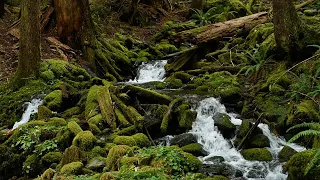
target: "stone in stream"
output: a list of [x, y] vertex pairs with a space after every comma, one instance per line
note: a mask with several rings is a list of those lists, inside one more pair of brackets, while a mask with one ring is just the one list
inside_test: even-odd
[[182, 147], [193, 143], [197, 143], [197, 137], [190, 133], [186, 133], [178, 135], [171, 139], [170, 144], [173, 145], [179, 145], [177, 146]]
[[200, 168], [198, 172], [211, 177], [217, 175], [222, 175], [228, 177], [242, 177], [243, 175], [243, 174], [240, 170], [236, 169], [230, 165], [223, 163], [220, 163], [216, 164], [203, 164], [201, 168]]
[[219, 131], [220, 131], [223, 136], [228, 139], [232, 138], [235, 134], [236, 126], [231, 122], [231, 118], [226, 114], [220, 113], [213, 117], [215, 121], [215, 126], [217, 126]]
[[297, 153], [297, 151], [288, 146], [284, 146], [279, 153], [278, 156], [280, 162], [287, 162], [293, 155]]

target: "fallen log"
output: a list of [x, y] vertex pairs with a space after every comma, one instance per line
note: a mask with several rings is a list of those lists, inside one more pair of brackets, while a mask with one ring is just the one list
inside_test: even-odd
[[242, 17], [235, 19], [223, 22], [221, 22], [204, 26], [197, 28], [184, 31], [181, 32], [177, 34], [173, 37], [176, 42], [181, 42], [186, 39], [188, 39], [193, 43], [199, 45], [207, 43], [213, 41], [218, 41], [222, 39], [223, 37], [227, 37], [234, 36], [242, 32], [249, 31], [254, 27], [259, 24], [267, 23], [270, 19], [269, 14], [268, 12], [261, 12], [259, 13], [253, 14], [248, 16]]
[[316, 2], [316, 0], [310, 0], [306, 1], [300, 4], [295, 6], [297, 10], [298, 9], [299, 9], [312, 4]]

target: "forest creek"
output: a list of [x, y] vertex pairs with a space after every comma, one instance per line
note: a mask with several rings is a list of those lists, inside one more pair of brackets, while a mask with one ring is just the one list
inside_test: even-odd
[[47, 180], [138, 180], [142, 179], [155, 180], [198, 180], [250, 180], [320, 180], [320, 0], [0, 0], [0, 180], [26, 180], [30, 179]]

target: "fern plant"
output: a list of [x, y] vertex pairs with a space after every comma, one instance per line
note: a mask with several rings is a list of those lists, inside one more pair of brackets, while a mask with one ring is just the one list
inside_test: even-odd
[[196, 20], [197, 24], [201, 25], [201, 26], [213, 23], [214, 21], [215, 16], [217, 8], [215, 7], [210, 8], [205, 14], [202, 10], [195, 9], [192, 9], [193, 13], [194, 12], [191, 17], [191, 18]]
[[[310, 128], [309, 129], [302, 131], [293, 136], [288, 142], [291, 143], [302, 137], [307, 136], [320, 136], [320, 123], [312, 122], [310, 123], [304, 123], [296, 125], [288, 129], [287, 132], [294, 130], [292, 129], [308, 128]], [[304, 175], [307, 175], [310, 170], [319, 162], [320, 158], [320, 148], [316, 148], [316, 152], [314, 156], [309, 162], [306, 167], [304, 173]]]

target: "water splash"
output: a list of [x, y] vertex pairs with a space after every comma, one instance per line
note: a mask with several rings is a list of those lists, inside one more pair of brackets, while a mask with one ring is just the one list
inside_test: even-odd
[[135, 79], [133, 80], [131, 80], [127, 83], [135, 83], [139, 84], [140, 83], [144, 83], [156, 81], [163, 81], [165, 78], [165, 74], [166, 72], [164, 67], [167, 63], [167, 60], [159, 60], [150, 62], [146, 63], [143, 63], [138, 69], [138, 73]]
[[[293, 144], [288, 143], [283, 139], [272, 134], [266, 124], [259, 124], [259, 128], [263, 131], [263, 133], [270, 141], [270, 146], [269, 150], [272, 154], [274, 160], [270, 162], [248, 161], [244, 159], [240, 152], [239, 152], [233, 147], [231, 142], [223, 137], [222, 135], [214, 125], [214, 119], [215, 115], [219, 113], [223, 113], [228, 114], [231, 118], [231, 122], [236, 125], [240, 125], [243, 120], [236, 118], [236, 115], [231, 113], [227, 113], [225, 106], [220, 103], [217, 99], [213, 98], [208, 98], [201, 101], [196, 109], [197, 113], [197, 118], [192, 128], [191, 133], [197, 135], [198, 141], [209, 154], [208, 156], [199, 158], [205, 163], [210, 164], [211, 162], [205, 160], [211, 157], [217, 156], [221, 156], [225, 159], [225, 163], [230, 165], [239, 170], [243, 173], [243, 176], [249, 179], [257, 179], [261, 178], [269, 180], [286, 180], [287, 175], [282, 173], [282, 166], [283, 164], [278, 161], [277, 155], [284, 145], [288, 145], [289, 146], [297, 151], [301, 151], [305, 149], [300, 146]], [[251, 172], [258, 172], [258, 177], [253, 177]]]
[[30, 116], [38, 112], [38, 108], [41, 104], [42, 106], [43, 100], [39, 99], [32, 99], [32, 101], [30, 102], [25, 103], [27, 104], [27, 108], [23, 114], [21, 119], [20, 120], [20, 121], [15, 123], [12, 129], [13, 130], [26, 123], [30, 120]]

